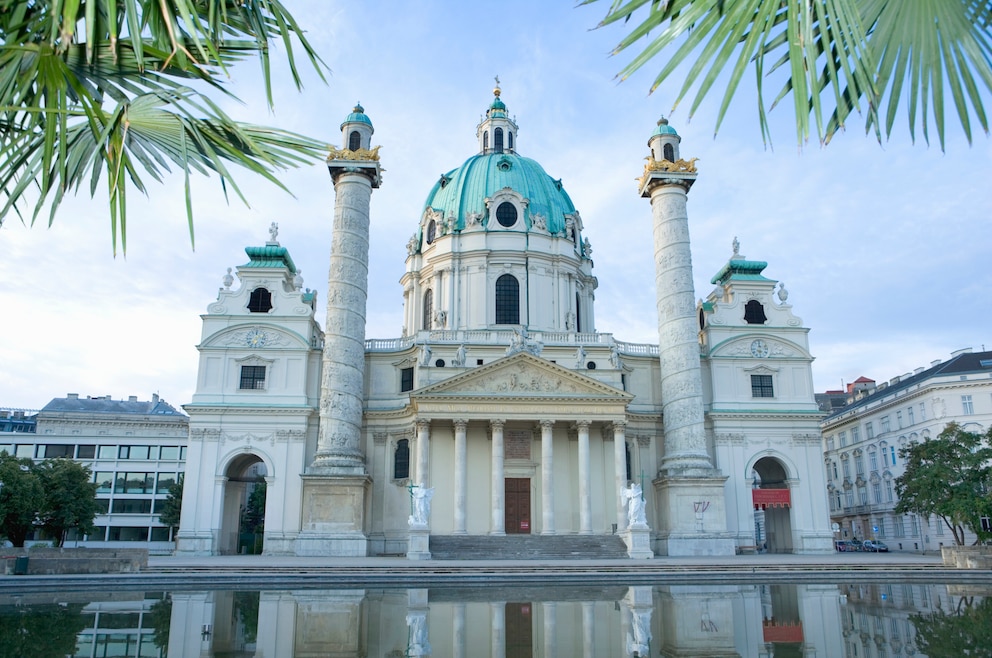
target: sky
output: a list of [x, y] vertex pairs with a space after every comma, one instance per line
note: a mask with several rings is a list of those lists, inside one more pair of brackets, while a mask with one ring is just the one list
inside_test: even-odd
[[[992, 141], [980, 132], [970, 146], [950, 116], [946, 150], [911, 140], [903, 116], [890, 141], [879, 145], [858, 116], [827, 146], [797, 147], [791, 105], [775, 109], [770, 116], [774, 149], [764, 147], [749, 72], [718, 134], [713, 134], [720, 93], [709, 96], [689, 120], [687, 103], [670, 113], [681, 76], [648, 94], [659, 60], [621, 83], [615, 78], [630, 56], [608, 54], [625, 33], [623, 26], [595, 29], [610, 3], [575, 7], [571, 1], [505, 0], [497, 4], [444, 0], [367, 0], [363, 2], [284, 0], [329, 68], [326, 85], [310, 70], [304, 70], [304, 91], [297, 93], [283, 68], [277, 74], [274, 109], [267, 108], [256, 62], [246, 62], [231, 71], [230, 88], [243, 102], [215, 97], [225, 110], [239, 119], [296, 131], [341, 145], [340, 123], [359, 100], [376, 128], [372, 144], [379, 145], [384, 184], [373, 193], [367, 338], [390, 338], [401, 334], [405, 244], [416, 228], [428, 192], [439, 176], [477, 152], [475, 131], [498, 74], [507, 109], [519, 124], [518, 152], [537, 161], [564, 185], [583, 218], [597, 276], [596, 329], [628, 342], [657, 342], [650, 205], [636, 190], [651, 132], [663, 113], [682, 136], [681, 156], [700, 158], [688, 205], [696, 296], [702, 299], [713, 287], [709, 279], [729, 260], [735, 235], [745, 257], [769, 262], [764, 275], [785, 282], [794, 311], [809, 329], [815, 391], [836, 389], [862, 375], [884, 382], [963, 348], [991, 349]], [[271, 221], [318, 300], [323, 325], [334, 189], [324, 164], [315, 164], [280, 175], [292, 195], [246, 172], [234, 172], [251, 205], [225, 200], [216, 178], [194, 178], [195, 250], [189, 242], [180, 172], [151, 187], [148, 198], [130, 193], [127, 255], [113, 255], [106, 197], [81, 196], [64, 203], [50, 228], [44, 218], [32, 227], [9, 215], [0, 227], [0, 407], [34, 409], [68, 393], [148, 400], [154, 392], [176, 406], [189, 402], [195, 387], [202, 314], [216, 298], [227, 268], [247, 263], [244, 246], [264, 244]]]

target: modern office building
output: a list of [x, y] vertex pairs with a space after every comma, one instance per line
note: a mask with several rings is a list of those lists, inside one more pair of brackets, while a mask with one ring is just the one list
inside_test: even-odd
[[836, 539], [882, 539], [892, 550], [933, 551], [954, 542], [951, 532], [938, 517], [920, 518], [912, 514], [895, 514], [896, 502], [895, 480], [906, 470], [898, 452], [909, 443], [936, 437], [952, 421], [966, 430], [984, 433], [992, 422], [992, 352], [974, 352], [969, 348], [954, 352], [948, 361], [934, 361], [929, 365], [878, 384], [863, 376], [848, 386], [848, 404], [828, 415], [821, 423], [831, 519], [840, 527]]
[[[150, 401], [139, 401], [135, 395], [123, 400], [113, 400], [110, 396], [88, 397], [71, 394], [64, 398], [55, 398], [36, 413], [12, 411], [0, 415], [0, 428], [14, 427], [0, 433], [0, 451], [39, 461], [48, 458], [72, 458], [89, 467], [98, 486], [97, 495], [102, 507], [93, 533], [83, 537], [70, 533], [66, 546], [141, 546], [157, 552], [169, 552], [175, 547], [170, 529], [159, 522], [158, 515], [170, 487], [182, 477], [185, 467], [188, 433], [188, 417], [154, 394]], [[31, 541], [42, 541], [46, 538], [39, 531]], [[26, 418], [33, 422], [33, 431], [27, 429]]]

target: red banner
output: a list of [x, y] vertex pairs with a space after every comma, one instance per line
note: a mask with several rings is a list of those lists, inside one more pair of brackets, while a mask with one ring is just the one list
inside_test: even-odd
[[783, 643], [802, 643], [804, 640], [801, 621], [794, 624], [778, 625], [771, 621], [766, 620], [763, 625], [763, 638], [766, 643], [772, 642]]
[[757, 489], [752, 489], [752, 500], [755, 509], [765, 509], [769, 507], [791, 507], [791, 498], [789, 489], [767, 489], [759, 488]]

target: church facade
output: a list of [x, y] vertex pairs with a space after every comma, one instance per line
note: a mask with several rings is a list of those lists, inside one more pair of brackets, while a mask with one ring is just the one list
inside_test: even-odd
[[373, 191], [383, 182], [371, 120], [358, 105], [342, 124], [342, 149], [332, 149], [328, 164], [336, 191], [326, 323], [318, 326], [316, 294], [302, 290], [296, 265], [273, 231], [269, 243], [245, 249], [250, 261], [230, 274], [204, 316], [197, 390], [189, 406], [190, 442], [177, 551], [193, 555], [237, 552], [248, 492], [265, 481], [263, 553], [306, 555], [405, 555], [430, 559], [432, 546], [491, 545], [496, 552], [510, 535], [532, 535], [560, 547], [587, 537], [618, 537], [630, 558], [664, 555], [726, 555], [753, 550], [807, 553], [832, 552], [817, 407], [814, 399], [807, 329], [792, 311], [784, 286], [762, 274], [768, 264], [741, 256], [737, 242], [706, 300], [695, 300], [685, 199], [697, 174], [693, 160], [681, 159], [679, 135], [663, 119], [649, 139], [651, 154], [638, 190], [650, 204], [654, 227], [659, 344], [629, 343], [596, 330], [593, 263], [582, 217], [560, 182], [518, 151], [517, 131], [498, 90], [477, 130], [477, 153], [434, 183], [407, 246], [402, 337], [365, 339], [369, 228]]

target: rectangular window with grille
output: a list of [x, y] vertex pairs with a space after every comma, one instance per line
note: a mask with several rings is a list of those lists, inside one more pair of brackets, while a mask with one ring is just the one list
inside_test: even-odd
[[859, 427], [853, 427], [850, 429], [851, 437], [851, 443], [857, 443], [861, 440]]
[[972, 396], [970, 395], [961, 395], [962, 405], [962, 410], [964, 415], [974, 415], [974, 410]]
[[751, 375], [752, 397], [774, 397], [773, 383], [771, 375]]
[[401, 369], [400, 376], [401, 374], [400, 389], [401, 392], [405, 392], [412, 391], [414, 387], [414, 368], [410, 367]]
[[265, 390], [266, 366], [241, 366], [240, 386], [238, 387], [242, 390]]

